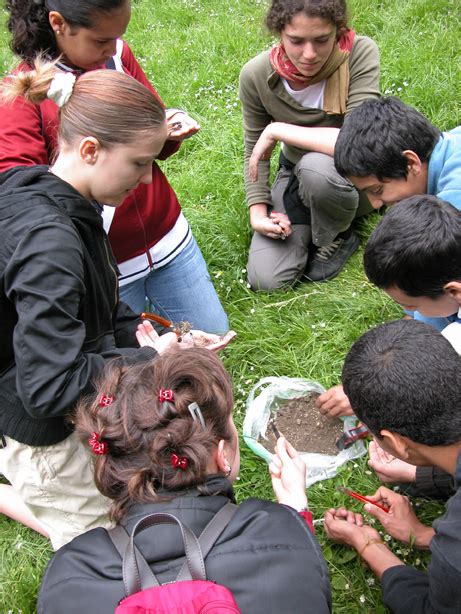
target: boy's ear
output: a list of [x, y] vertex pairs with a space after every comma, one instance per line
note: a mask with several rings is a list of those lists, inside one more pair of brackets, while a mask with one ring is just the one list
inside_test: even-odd
[[404, 461], [408, 459], [409, 453], [408, 455], [409, 449], [408, 445], [409, 439], [403, 436], [384, 429], [380, 431], [380, 445], [383, 444], [382, 447], [398, 458]]
[[447, 293], [449, 293], [452, 298], [457, 301], [460, 306], [461, 306], [461, 281], [451, 281], [446, 284], [443, 289]]
[[416, 175], [420, 174], [422, 167], [422, 163], [419, 157], [414, 151], [410, 150], [403, 151], [403, 155], [407, 160], [407, 165], [408, 173]]
[[101, 150], [101, 146], [99, 142], [96, 138], [92, 137], [85, 137], [81, 139], [78, 150], [80, 158], [87, 164], [92, 165], [96, 163], [98, 159]]

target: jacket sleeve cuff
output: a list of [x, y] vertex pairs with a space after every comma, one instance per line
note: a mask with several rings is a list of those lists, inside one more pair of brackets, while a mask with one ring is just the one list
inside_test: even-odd
[[417, 491], [418, 495], [446, 499], [453, 495], [455, 491], [454, 487], [453, 478], [451, 475], [436, 467], [417, 467], [416, 471], [415, 490]]
[[314, 531], [312, 511], [311, 512], [307, 510], [302, 510], [300, 511], [299, 512], [300, 516], [304, 519], [308, 526], [312, 534], [313, 533], [314, 535], [315, 529]]

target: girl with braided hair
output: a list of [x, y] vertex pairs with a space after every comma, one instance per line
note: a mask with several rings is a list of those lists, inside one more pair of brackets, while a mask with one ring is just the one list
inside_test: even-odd
[[[75, 416], [76, 432], [92, 452], [96, 483], [102, 494], [112, 501], [111, 516], [130, 533], [139, 519], [156, 512], [173, 514], [198, 537], [210, 521], [229, 501], [235, 502], [233, 484], [239, 472], [240, 457], [237, 431], [232, 418], [233, 398], [229, 375], [216, 355], [201, 348], [188, 348], [180, 352], [172, 348], [154, 361], [129, 367], [114, 364], [100, 380], [95, 394], [80, 403]], [[205, 558], [206, 578], [230, 589], [241, 612], [256, 614], [302, 613], [308, 609], [317, 614], [327, 613], [331, 610], [330, 592], [325, 563], [310, 526], [311, 514], [307, 510], [304, 463], [287, 441], [280, 437], [270, 469], [273, 487], [278, 503], [250, 498], [241, 503]], [[43, 580], [38, 602], [38, 614], [78, 613], [110, 614], [123, 597], [122, 560], [105, 530], [98, 528], [78, 537], [58, 551], [48, 566]], [[135, 535], [135, 543], [161, 584], [173, 581], [185, 559], [178, 527], [163, 524], [150, 527]], [[101, 407], [100, 398], [109, 399], [109, 405]]]

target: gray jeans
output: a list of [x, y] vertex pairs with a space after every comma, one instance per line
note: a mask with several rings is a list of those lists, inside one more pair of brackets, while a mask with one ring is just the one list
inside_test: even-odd
[[[349, 181], [338, 174], [334, 166], [333, 157], [323, 154], [311, 152], [306, 154], [299, 160], [294, 169], [299, 181], [299, 194], [303, 203], [310, 210], [311, 224], [296, 224], [292, 226], [293, 233], [284, 241], [269, 238], [255, 232], [251, 242], [247, 267], [249, 282], [254, 290], [272, 290], [291, 285], [300, 279], [305, 269], [311, 244], [321, 247], [329, 244], [342, 232], [348, 229], [353, 219], [372, 210], [367, 198], [359, 193]], [[285, 213], [283, 196], [291, 175], [291, 170], [282, 166], [272, 187], [272, 202], [273, 210]]]

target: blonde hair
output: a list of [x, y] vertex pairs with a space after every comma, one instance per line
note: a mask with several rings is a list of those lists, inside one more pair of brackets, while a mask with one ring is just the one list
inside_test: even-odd
[[[131, 143], [139, 138], [139, 133], [151, 133], [159, 128], [165, 122], [165, 110], [159, 98], [153, 92], [129, 75], [113, 70], [96, 70], [86, 72], [77, 78], [71, 95], [67, 101], [60, 109], [59, 142], [70, 145], [79, 137], [91, 135], [98, 139], [102, 147], [109, 148], [113, 145]], [[32, 103], [37, 104], [47, 99], [50, 86], [58, 70], [56, 66], [57, 61], [45, 61], [41, 55], [34, 60], [33, 70], [12, 75], [3, 81], [0, 87], [1, 98], [6, 102], [11, 101], [20, 96]]]

